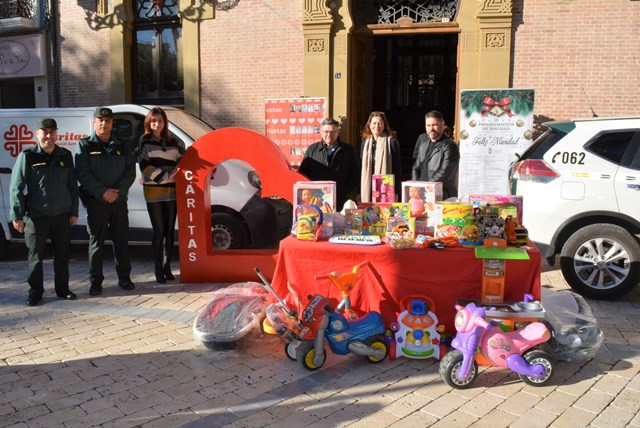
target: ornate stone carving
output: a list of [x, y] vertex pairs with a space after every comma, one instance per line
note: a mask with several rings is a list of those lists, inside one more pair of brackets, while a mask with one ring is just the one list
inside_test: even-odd
[[304, 0], [303, 17], [303, 23], [319, 22], [323, 22], [332, 21], [333, 19], [331, 11], [328, 4], [333, 2], [325, 0]]
[[326, 38], [322, 37], [318, 38], [319, 37], [309, 37], [306, 41], [306, 53], [311, 55], [318, 54], [325, 54], [327, 49], [327, 42]]
[[498, 49], [506, 47], [506, 33], [493, 33], [486, 33], [485, 38], [485, 47], [491, 49]]
[[480, 6], [480, 10], [479, 15], [511, 15], [512, 11], [512, 0], [477, 0], [481, 3]]

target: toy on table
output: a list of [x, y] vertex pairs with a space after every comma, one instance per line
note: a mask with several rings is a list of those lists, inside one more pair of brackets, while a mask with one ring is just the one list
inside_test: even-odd
[[390, 246], [395, 249], [399, 249], [412, 248], [414, 245], [414, 235], [410, 226], [410, 218], [404, 217], [390, 217], [387, 222], [386, 239]]
[[464, 217], [465, 224], [459, 234], [458, 237], [459, 244], [463, 247], [468, 248], [472, 248], [483, 244], [484, 238], [481, 234], [478, 226], [476, 223], [476, 215], [468, 215]]
[[550, 354], [534, 347], [549, 340], [551, 335], [545, 324], [540, 322], [534, 322], [521, 329], [511, 332], [505, 332], [499, 327], [486, 321], [485, 309], [477, 306], [473, 303], [469, 303], [464, 307], [456, 305], [455, 327], [457, 332], [452, 342], [453, 349], [446, 354], [440, 363], [439, 372], [447, 384], [454, 388], [461, 389], [468, 388], [478, 376], [478, 364], [476, 357], [478, 350], [491, 366], [507, 367], [517, 373], [524, 382], [533, 386], [540, 386], [546, 384], [553, 374], [553, 360]]
[[390, 203], [395, 201], [395, 190], [394, 188], [395, 178], [393, 174], [374, 174], [372, 177], [372, 202], [377, 203]]
[[363, 218], [361, 209], [346, 209], [345, 212], [345, 235], [362, 235], [363, 225]]
[[422, 217], [426, 216], [426, 210], [424, 198], [422, 195], [422, 189], [418, 187], [412, 186], [409, 189], [409, 202], [411, 214], [412, 217]]
[[376, 205], [370, 205], [362, 208], [362, 231], [363, 235], [371, 235], [384, 236], [386, 231], [386, 219], [382, 208]]
[[328, 239], [330, 243], [339, 244], [367, 245], [378, 245], [382, 244], [381, 238], [376, 235], [336, 235]]
[[316, 241], [321, 235], [323, 220], [323, 214], [321, 209], [316, 205], [311, 205], [307, 206], [303, 205], [298, 205], [295, 211], [295, 222], [294, 227], [295, 233], [295, 237], [300, 240], [309, 240]]
[[435, 237], [453, 236], [458, 237], [462, 229], [465, 225], [465, 217], [473, 212], [473, 208], [471, 204], [456, 202], [436, 202], [435, 219]]
[[390, 346], [389, 355], [391, 359], [402, 356], [418, 359], [432, 358], [440, 359], [441, 355], [441, 335], [444, 331], [444, 326], [438, 323], [438, 319], [434, 312], [435, 309], [430, 298], [422, 296], [405, 296], [398, 305], [405, 310], [398, 315], [397, 322], [393, 322], [390, 327], [394, 334], [393, 342]]
[[467, 197], [468, 202], [472, 204], [475, 207], [481, 207], [484, 205], [489, 205], [497, 207], [498, 213], [505, 220], [507, 215], [511, 214], [516, 221], [521, 224], [523, 220], [523, 196], [509, 195], [484, 195], [472, 194]]
[[328, 214], [336, 211], [336, 184], [332, 181], [299, 181], [294, 184], [293, 205], [295, 207], [299, 205], [316, 205], [320, 207], [324, 214]]
[[504, 224], [504, 228], [506, 237], [509, 244], [516, 245], [524, 245], [528, 244], [528, 230], [521, 225], [517, 223], [510, 214], [505, 220]]

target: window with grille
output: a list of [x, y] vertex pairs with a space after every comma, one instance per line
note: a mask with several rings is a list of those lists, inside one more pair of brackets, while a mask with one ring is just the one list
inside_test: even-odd
[[132, 67], [133, 71], [133, 92], [134, 102], [143, 103], [177, 105], [184, 105], [184, 80], [182, 50], [182, 29], [179, 16], [179, 0], [135, 0], [134, 5], [135, 11]]

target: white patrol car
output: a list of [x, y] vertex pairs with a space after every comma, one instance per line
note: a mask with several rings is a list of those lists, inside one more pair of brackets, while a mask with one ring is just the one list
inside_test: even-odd
[[[277, 248], [279, 241], [289, 233], [291, 225], [291, 204], [284, 199], [261, 198], [261, 183], [256, 171], [246, 163], [235, 159], [226, 161], [217, 166], [211, 181], [212, 219], [212, 236], [214, 249]], [[23, 235], [14, 230], [9, 219], [9, 188], [12, 168], [19, 152], [29, 145], [36, 144], [35, 132], [38, 121], [46, 116], [56, 119], [58, 126], [58, 144], [74, 153], [77, 141], [93, 132], [93, 112], [95, 107], [76, 108], [28, 109], [0, 109], [0, 116], [0, 235], [0, 258], [5, 253], [11, 241], [23, 241]], [[140, 180], [140, 171], [136, 165], [137, 177], [129, 192], [128, 202], [130, 227], [129, 244], [150, 244], [152, 231]], [[153, 106], [131, 105], [112, 105], [114, 120], [113, 132], [128, 141], [132, 150], [137, 148], [139, 138], [143, 131], [144, 117]], [[171, 107], [163, 107], [168, 116], [170, 132], [177, 141], [188, 147], [200, 137], [213, 130], [209, 125], [185, 111]], [[88, 242], [88, 234], [86, 230], [86, 214], [81, 203], [78, 223], [72, 231], [72, 242]]]
[[514, 164], [511, 173], [511, 194], [524, 196], [524, 225], [528, 230], [530, 239], [535, 242], [551, 265], [559, 253], [562, 273], [569, 285], [577, 292], [591, 298], [607, 299], [621, 296], [634, 289], [640, 281], [640, 245], [638, 237], [640, 233], [640, 117], [627, 118], [597, 118], [551, 122], [543, 124], [549, 129], [529, 147]]

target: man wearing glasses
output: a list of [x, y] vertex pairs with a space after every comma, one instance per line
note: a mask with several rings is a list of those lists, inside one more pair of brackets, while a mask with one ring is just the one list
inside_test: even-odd
[[359, 180], [360, 169], [356, 155], [352, 146], [343, 142], [339, 138], [340, 128], [338, 122], [332, 118], [327, 118], [322, 121], [320, 133], [322, 140], [311, 145], [307, 149], [303, 160], [298, 171], [314, 181], [327, 180], [336, 181], [336, 195], [337, 211], [342, 210], [343, 205], [349, 198], [349, 194], [355, 190]]

